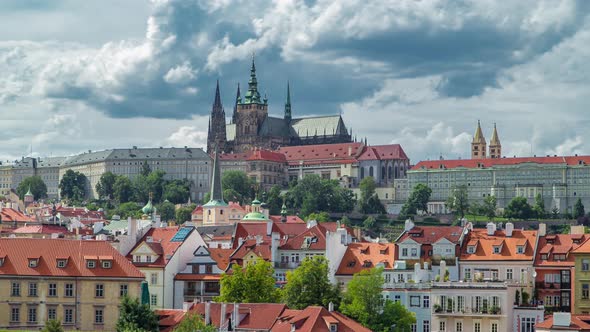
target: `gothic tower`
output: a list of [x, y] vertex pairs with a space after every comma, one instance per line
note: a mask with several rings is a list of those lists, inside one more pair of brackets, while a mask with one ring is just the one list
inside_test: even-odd
[[489, 148], [489, 157], [492, 158], [501, 158], [502, 154], [501, 153], [501, 145], [497, 132], [496, 125], [494, 122], [494, 128], [492, 136], [490, 141]]
[[235, 124], [236, 128], [234, 148], [234, 152], [243, 152], [261, 144], [258, 133], [262, 124], [268, 115], [268, 106], [266, 98], [262, 100], [258, 89], [254, 59], [253, 56], [250, 74], [250, 78], [248, 82], [248, 90], [245, 95], [243, 100], [240, 100], [236, 106], [236, 111]]
[[478, 119], [478, 123], [476, 131], [471, 144], [471, 159], [485, 159], [486, 157], [486, 142], [480, 126], [480, 122]]
[[231, 123], [234, 124], [236, 123], [237, 115], [237, 110], [238, 104], [242, 103], [241, 102], [241, 98], [240, 87], [239, 82], [237, 86], [237, 91], [236, 96], [235, 103], [232, 116]]
[[287, 88], [287, 97], [285, 105], [284, 114], [284, 116], [285, 122], [290, 123], [292, 119], [291, 107], [290, 92], [290, 86], [288, 81]]
[[207, 141], [207, 153], [212, 153], [216, 146], [217, 146], [220, 151], [224, 151], [227, 139], [226, 138], [226, 124], [225, 113], [221, 101], [219, 86], [219, 81], [217, 81], [215, 96], [209, 121], [209, 125]]

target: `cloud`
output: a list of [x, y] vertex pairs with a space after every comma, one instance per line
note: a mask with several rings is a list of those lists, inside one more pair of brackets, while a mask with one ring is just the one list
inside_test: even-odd
[[177, 67], [172, 68], [165, 74], [164, 79], [167, 83], [174, 84], [185, 84], [195, 79], [196, 75], [197, 75], [197, 71], [193, 69], [188, 61]]
[[198, 147], [205, 148], [207, 141], [207, 131], [200, 131], [194, 126], [182, 126], [175, 132], [170, 135], [166, 140], [167, 143], [172, 146], [183, 146]]

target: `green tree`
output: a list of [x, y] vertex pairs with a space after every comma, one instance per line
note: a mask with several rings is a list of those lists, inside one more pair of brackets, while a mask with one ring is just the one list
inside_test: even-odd
[[451, 194], [448, 198], [445, 204], [448, 209], [456, 213], [462, 218], [464, 217], [465, 213], [469, 208], [468, 195], [467, 186], [461, 185], [453, 189]]
[[533, 207], [533, 211], [535, 215], [537, 218], [541, 219], [545, 218], [546, 214], [544, 201], [540, 193], [535, 196], [535, 203]]
[[116, 325], [116, 331], [121, 332], [130, 329], [141, 329], [150, 332], [159, 332], [158, 317], [152, 312], [147, 304], [141, 304], [137, 298], [131, 298], [127, 296], [124, 296], [121, 301], [119, 308], [119, 318]]
[[133, 195], [133, 186], [131, 180], [127, 177], [122, 175], [118, 175], [113, 185], [113, 198], [120, 203], [124, 203], [128, 202], [132, 199]]
[[363, 227], [368, 230], [372, 230], [375, 227], [376, 223], [376, 219], [372, 216], [368, 216], [363, 222]]
[[318, 222], [328, 222], [332, 219], [330, 219], [330, 215], [326, 212], [322, 212], [318, 213], [312, 213], [307, 216], [306, 221], [312, 220], [316, 220]]
[[305, 197], [301, 206], [300, 214], [303, 216], [307, 216], [317, 211], [319, 211], [320, 207], [319, 206], [319, 202], [316, 196], [311, 193], [308, 193]]
[[176, 211], [175, 215], [177, 224], [181, 224], [187, 221], [190, 221], [192, 216], [192, 212], [195, 208], [187, 207], [183, 207], [176, 210]]
[[345, 215], [343, 216], [342, 217], [340, 221], [342, 225], [347, 226], [352, 226], [352, 223], [350, 219]]
[[482, 209], [483, 214], [489, 218], [491, 221], [496, 216], [497, 204], [497, 200], [495, 196], [494, 195], [490, 195], [485, 197], [483, 202]]
[[552, 217], [553, 219], [557, 219], [559, 216], [560, 211], [558, 207], [556, 206], [554, 207], [553, 207], [551, 211]]
[[573, 215], [574, 218], [577, 219], [584, 216], [585, 214], [585, 208], [583, 204], [582, 203], [581, 198], [578, 198], [574, 204]]
[[117, 177], [115, 174], [109, 171], [102, 174], [95, 188], [100, 198], [110, 199], [114, 197], [115, 191], [114, 187]]
[[283, 300], [291, 309], [303, 309], [309, 306], [321, 306], [328, 307], [330, 302], [336, 305], [340, 303], [340, 291], [338, 287], [331, 284], [328, 277], [329, 271], [328, 260], [322, 256], [312, 256], [314, 257], [304, 259], [300, 266], [294, 270], [287, 272], [287, 283], [283, 290]]
[[183, 318], [179, 324], [174, 328], [173, 332], [215, 332], [219, 330], [213, 325], [206, 325], [202, 318], [197, 314], [187, 313]]
[[504, 211], [504, 215], [506, 218], [521, 219], [527, 220], [533, 216], [533, 212], [532, 208], [525, 197], [514, 197], [507, 205]]
[[64, 330], [60, 321], [58, 320], [51, 319], [51, 320], [46, 321], [44, 328], [40, 331], [45, 332], [63, 332]]
[[432, 189], [425, 184], [419, 183], [414, 188], [410, 196], [410, 200], [415, 204], [417, 210], [427, 212], [428, 208], [427, 204], [430, 198], [432, 191]]
[[132, 199], [136, 202], [140, 202], [144, 203], [148, 201], [151, 188], [146, 176], [140, 174], [133, 179], [132, 182], [133, 195]]
[[146, 177], [152, 172], [151, 169], [151, 168], [147, 162], [148, 161], [144, 161], [142, 164], [141, 172], [140, 173], [141, 175]]
[[133, 202], [127, 202], [119, 205], [113, 212], [115, 214], [119, 215], [122, 219], [126, 219], [129, 217], [136, 218], [140, 218], [142, 214], [141, 209], [140, 211], [141, 208], [137, 203]]
[[352, 279], [349, 283], [346, 292], [344, 293], [340, 307], [340, 311], [344, 314], [356, 320], [373, 331], [391, 331], [391, 326], [396, 326], [395, 331], [410, 331], [406, 327], [416, 322], [415, 316], [401, 305], [396, 305], [390, 301], [383, 301], [381, 293], [384, 281], [382, 268], [374, 268], [369, 270], [364, 270], [354, 275]]
[[254, 198], [253, 184], [249, 177], [242, 171], [232, 170], [228, 170], [223, 173], [222, 180], [222, 189], [224, 190], [231, 189], [238, 193], [242, 199], [241, 204], [245, 203], [246, 201]]
[[359, 185], [360, 195], [359, 205], [361, 213], [372, 214], [380, 214], [385, 213], [385, 209], [378, 198], [376, 191], [376, 183], [373, 177], [369, 176], [362, 179]]
[[17, 187], [16, 191], [20, 199], [22, 200], [30, 187], [30, 190], [36, 200], [48, 197], [47, 196], [47, 187], [46, 185], [40, 176], [30, 176], [32, 177], [27, 177], [23, 179]]
[[[244, 199], [242, 195], [233, 189], [229, 188], [231, 189], [225, 189], [223, 192], [223, 197], [226, 202], [243, 202]], [[205, 197], [207, 203], [210, 199], [210, 193], [206, 193]]]
[[216, 300], [220, 302], [259, 303], [273, 303], [277, 301], [279, 297], [278, 291], [275, 286], [274, 269], [271, 263], [259, 258], [255, 262], [247, 264], [244, 268], [237, 264], [232, 265], [233, 274], [223, 274], [220, 282], [221, 290], [220, 295]]
[[267, 197], [268, 197], [266, 202], [268, 207], [270, 215], [279, 215], [281, 210], [283, 200], [281, 194], [281, 187], [277, 185], [273, 185], [275, 186], [272, 186], [268, 193]]
[[165, 201], [157, 206], [157, 211], [163, 221], [167, 221], [175, 219], [175, 206], [173, 203]]
[[[162, 197], [164, 192], [164, 188], [167, 182], [164, 178], [166, 173], [161, 170], [155, 170], [148, 175], [146, 179], [148, 185], [149, 191], [153, 194], [153, 198], [154, 202], [158, 202], [162, 201]], [[186, 202], [186, 200], [183, 201]]]
[[64, 174], [59, 184], [60, 194], [61, 197], [67, 199], [75, 201], [81, 201], [84, 199], [86, 191], [86, 185], [87, 179], [85, 175], [79, 172], [68, 169]]
[[190, 194], [190, 189], [188, 181], [173, 180], [164, 185], [164, 192], [162, 198], [171, 202], [175, 204], [179, 204], [187, 202]]

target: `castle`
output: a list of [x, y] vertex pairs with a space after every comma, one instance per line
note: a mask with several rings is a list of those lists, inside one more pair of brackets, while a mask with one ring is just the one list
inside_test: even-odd
[[490, 158], [494, 159], [502, 157], [501, 151], [502, 147], [499, 139], [495, 122], [492, 135], [489, 146], [489, 153], [490, 154], [486, 155], [486, 141], [481, 128], [480, 121], [478, 120], [476, 131], [471, 144], [471, 159], [483, 159]]
[[226, 124], [225, 111], [221, 102], [221, 98], [218, 81], [216, 88], [214, 101], [210, 117], [207, 144], [207, 152], [212, 153], [217, 145], [220, 151], [227, 153], [233, 152], [237, 153], [259, 148], [275, 150], [283, 146], [326, 144], [352, 142], [352, 136], [340, 115], [335, 115], [300, 118], [292, 118], [292, 114], [289, 83], [287, 86], [287, 94], [283, 117], [273, 117], [268, 115], [268, 98], [261, 98], [258, 88], [254, 59], [252, 59], [248, 89], [244, 97], [241, 97], [240, 89], [238, 85], [234, 108], [230, 123]]

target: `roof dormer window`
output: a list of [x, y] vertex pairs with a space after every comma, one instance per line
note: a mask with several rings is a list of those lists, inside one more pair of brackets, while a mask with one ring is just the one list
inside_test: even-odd
[[67, 264], [67, 259], [57, 259], [57, 267], [60, 268], [65, 268]]
[[37, 266], [38, 268], [39, 258], [29, 258], [28, 262], [28, 266], [31, 268], [36, 268]]
[[542, 259], [540, 260], [547, 260], [547, 254], [541, 254], [540, 258]]
[[96, 261], [94, 260], [87, 260], [86, 263], [87, 268], [92, 269], [94, 269], [96, 266]]
[[372, 262], [367, 260], [365, 261], [364, 262], [363, 267], [370, 267], [372, 266]]
[[110, 260], [105, 260], [101, 262], [102, 264], [102, 268], [105, 269], [110, 269], [112, 266], [112, 261]]
[[468, 246], [467, 249], [467, 253], [470, 254], [474, 254], [475, 252], [475, 246]]
[[5, 259], [6, 256], [2, 256], [1, 258], [0, 256], [0, 267], [4, 265]]
[[347, 263], [347, 267], [354, 267], [356, 265], [356, 261], [352, 260], [354, 261], [350, 261]]
[[337, 332], [338, 330], [338, 324], [336, 323], [331, 323], [330, 326], [330, 332]]
[[525, 249], [523, 245], [519, 245], [521, 246], [517, 246], [517, 253], [520, 254], [524, 254]]
[[501, 250], [501, 246], [493, 246], [493, 253], [496, 254], [500, 254]]

